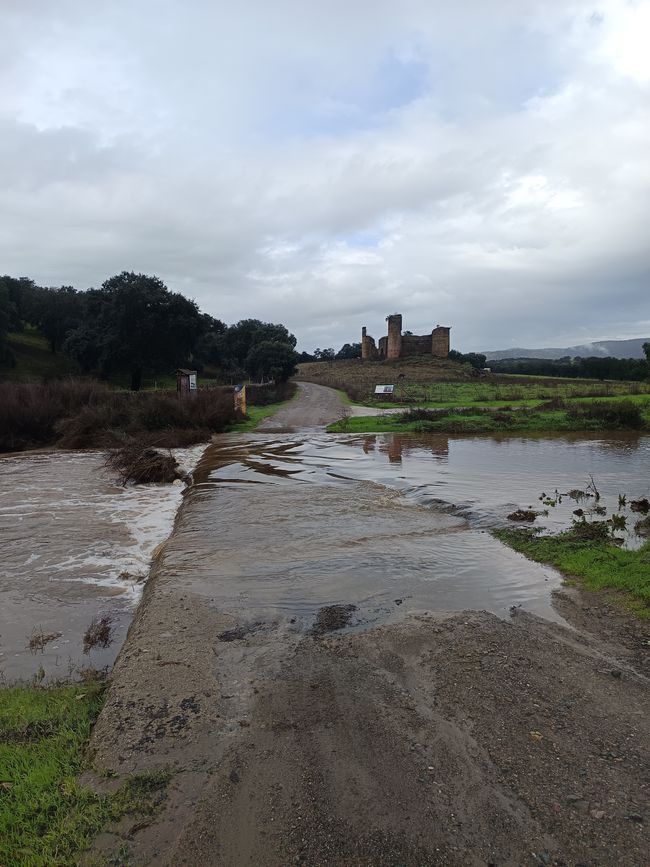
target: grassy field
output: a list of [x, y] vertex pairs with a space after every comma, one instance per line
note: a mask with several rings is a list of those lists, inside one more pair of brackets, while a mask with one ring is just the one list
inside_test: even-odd
[[41, 381], [47, 379], [63, 377], [75, 374], [76, 368], [74, 364], [62, 354], [54, 354], [50, 351], [46, 340], [36, 329], [26, 328], [23, 332], [9, 334], [8, 339], [8, 345], [15, 357], [16, 364], [12, 367], [0, 364], [0, 380], [9, 380], [19, 382]]
[[373, 400], [371, 406], [383, 408], [414, 405], [421, 407], [447, 408], [472, 406], [498, 408], [505, 405], [534, 406], [545, 401], [561, 399], [568, 400], [583, 398], [609, 398], [650, 395], [650, 382], [604, 382], [580, 379], [541, 379], [533, 377], [502, 377], [492, 379], [468, 382], [441, 382], [400, 386], [397, 390], [396, 400], [391, 402]]
[[155, 810], [169, 778], [167, 772], [130, 778], [114, 793], [100, 795], [79, 784], [78, 776], [86, 767], [86, 747], [92, 726], [102, 706], [104, 685], [96, 682], [48, 688], [21, 686], [0, 688], [0, 864], [4, 867], [66, 867], [79, 864], [79, 856], [97, 833], [110, 823], [129, 813], [150, 814]]
[[533, 560], [552, 565], [568, 576], [579, 579], [581, 585], [590, 590], [612, 589], [622, 592], [627, 603], [639, 616], [650, 617], [650, 542], [635, 550], [621, 549], [612, 542], [605, 521], [592, 524], [582, 524], [578, 522], [569, 530], [552, 536], [542, 536], [530, 529], [506, 529], [495, 531], [495, 535], [503, 542]]
[[[611, 397], [650, 394], [650, 382], [603, 382], [596, 380], [517, 376], [511, 375], [478, 375], [468, 366], [445, 360], [423, 357], [390, 362], [362, 362], [358, 360], [300, 364], [297, 379], [314, 382], [344, 391], [353, 402], [380, 408], [417, 406], [445, 408], [474, 406], [494, 408], [511, 404], [524, 405], [556, 399], [572, 399], [578, 397]], [[387, 402], [384, 397], [375, 400], [374, 389], [379, 384], [394, 384], [395, 397]]]
[[376, 385], [397, 383], [401, 381], [400, 376], [409, 383], [429, 383], [440, 380], [445, 382], [471, 380], [472, 376], [470, 367], [452, 361], [437, 359], [428, 356], [410, 358], [397, 361], [376, 361], [346, 360], [299, 364], [296, 379], [323, 385], [343, 391], [354, 401], [364, 403], [373, 396]]
[[584, 398], [546, 402], [532, 401], [527, 405], [489, 406], [463, 409], [458, 407], [429, 409], [419, 408], [397, 413], [374, 416], [344, 417], [327, 428], [328, 432], [373, 433], [389, 432], [508, 433], [627, 429], [650, 430], [650, 395], [636, 395], [625, 398]]

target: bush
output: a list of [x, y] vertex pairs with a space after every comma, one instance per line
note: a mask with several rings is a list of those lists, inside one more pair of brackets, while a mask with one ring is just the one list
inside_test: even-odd
[[113, 447], [125, 435], [150, 433], [155, 444], [175, 446], [208, 439], [211, 433], [222, 431], [235, 419], [232, 394], [223, 389], [200, 389], [195, 396], [181, 401], [174, 392], [159, 393], [115, 391], [97, 381], [70, 381], [45, 385], [35, 384], [0, 383], [0, 451], [11, 451], [42, 445], [56, 444], [64, 448]]
[[145, 441], [131, 439], [119, 448], [112, 451], [106, 459], [105, 466], [119, 476], [122, 486], [130, 482], [137, 484], [145, 484], [154, 482], [169, 483], [182, 476], [177, 461], [170, 452], [164, 453], [148, 446]]
[[595, 402], [588, 404], [574, 404], [567, 411], [568, 417], [576, 419], [588, 419], [599, 423], [604, 428], [625, 428], [640, 429], [644, 427], [644, 420], [639, 406], [631, 402], [622, 400], [618, 402]]

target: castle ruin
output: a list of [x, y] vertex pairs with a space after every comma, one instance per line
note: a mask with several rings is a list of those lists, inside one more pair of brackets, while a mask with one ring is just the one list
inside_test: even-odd
[[387, 317], [388, 327], [388, 334], [380, 338], [377, 346], [373, 337], [369, 336], [365, 325], [362, 329], [361, 347], [363, 360], [393, 360], [415, 355], [430, 355], [440, 358], [447, 358], [450, 350], [450, 327], [438, 326], [429, 334], [420, 336], [408, 334], [402, 334], [402, 314], [394, 314]]

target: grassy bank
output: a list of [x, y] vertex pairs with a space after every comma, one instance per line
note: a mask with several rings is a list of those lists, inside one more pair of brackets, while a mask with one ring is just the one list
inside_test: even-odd
[[269, 396], [278, 398], [274, 402], [263, 405], [248, 405], [246, 418], [238, 421], [229, 427], [232, 431], [243, 432], [254, 431], [262, 421], [276, 412], [287, 402], [294, 399], [297, 395], [297, 388], [295, 383], [285, 383], [276, 387], [274, 391], [270, 392]]
[[100, 830], [128, 813], [149, 814], [154, 811], [168, 777], [167, 773], [132, 778], [111, 794], [100, 795], [78, 784], [78, 776], [86, 767], [86, 748], [92, 726], [102, 706], [104, 686], [96, 681], [83, 684], [49, 688], [20, 686], [0, 688], [0, 864], [4, 867], [65, 867], [79, 864], [78, 857]]
[[531, 406], [514, 408], [509, 405], [496, 408], [416, 409], [398, 413], [373, 416], [344, 417], [328, 427], [329, 432], [373, 433], [390, 432], [410, 432], [419, 433], [434, 432], [478, 434], [483, 433], [529, 433], [563, 431], [589, 431], [623, 429], [650, 430], [650, 395], [641, 395], [633, 398], [619, 399], [601, 399], [587, 398], [570, 401], [556, 400]]
[[571, 529], [555, 535], [543, 536], [530, 529], [504, 529], [495, 531], [495, 535], [504, 543], [533, 560], [552, 565], [566, 575], [578, 579], [587, 590], [611, 589], [622, 592], [629, 606], [639, 615], [645, 617], [650, 616], [650, 543], [646, 542], [642, 547], [636, 550], [621, 549], [611, 539], [606, 521], [591, 523], [577, 522]]
[[409, 384], [396, 388], [396, 401], [371, 401], [372, 407], [387, 408], [417, 404], [421, 408], [450, 408], [474, 406], [478, 408], [497, 408], [507, 405], [532, 407], [548, 401], [587, 399], [650, 398], [650, 382], [600, 382], [592, 380], [553, 380], [531, 377], [517, 377], [504, 375], [471, 382], [445, 382], [420, 385]]

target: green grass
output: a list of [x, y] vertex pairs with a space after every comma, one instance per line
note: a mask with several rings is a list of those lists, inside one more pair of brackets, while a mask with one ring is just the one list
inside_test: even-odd
[[441, 382], [397, 386], [396, 401], [371, 401], [371, 406], [380, 408], [407, 407], [416, 403], [418, 407], [443, 408], [465, 407], [470, 406], [496, 408], [506, 405], [531, 406], [556, 398], [569, 399], [614, 399], [632, 396], [650, 399], [650, 383], [632, 382], [602, 382], [594, 380], [575, 379], [563, 381], [553, 380], [549, 383], [539, 382], [535, 377], [528, 380], [516, 378], [512, 383], [499, 381]]
[[16, 366], [0, 365], [0, 380], [7, 380], [24, 382], [63, 377], [75, 374], [76, 367], [70, 360], [61, 354], [51, 354], [47, 341], [36, 329], [29, 327], [22, 332], [8, 334], [8, 346], [15, 356]]
[[5, 867], [65, 867], [78, 864], [78, 857], [98, 832], [127, 813], [152, 813], [169, 776], [167, 772], [131, 777], [113, 794], [100, 795], [77, 783], [78, 776], [85, 768], [85, 752], [91, 729], [103, 703], [103, 685], [96, 683], [44, 688], [17, 686], [0, 689], [0, 866]]
[[247, 405], [247, 418], [230, 426], [229, 430], [235, 432], [249, 432], [254, 431], [263, 420], [272, 415], [285, 405], [296, 398], [299, 392], [296, 390], [295, 394], [288, 400], [262, 406]]
[[[343, 418], [328, 426], [327, 431], [334, 433], [344, 432], [355, 433], [408, 432], [420, 433], [433, 432], [460, 433], [528, 433], [563, 431], [600, 430], [608, 429], [607, 423], [601, 419], [573, 414], [567, 410], [575, 406], [588, 408], [590, 404], [617, 407], [623, 402], [639, 407], [642, 418], [642, 429], [650, 429], [650, 395], [640, 395], [621, 399], [601, 399], [593, 398], [577, 399], [567, 402], [567, 408], [536, 410], [535, 405], [513, 407], [512, 411], [506, 411], [498, 406], [486, 407], [477, 407], [476, 415], [469, 411], [454, 413], [452, 408], [438, 418], [409, 420], [407, 415], [399, 413], [376, 416], [364, 416]], [[614, 424], [613, 427], [624, 428], [624, 424]], [[487, 409], [495, 410], [494, 412], [478, 411]], [[442, 410], [447, 408], [436, 406]]]
[[624, 592], [629, 606], [641, 617], [650, 617], [650, 542], [646, 542], [641, 548], [634, 550], [621, 549], [606, 538], [585, 538], [578, 523], [574, 528], [555, 535], [542, 536], [530, 529], [505, 529], [495, 531], [494, 535], [503, 542], [532, 560], [552, 565], [566, 575], [579, 579], [582, 586], [590, 590], [610, 589]]

